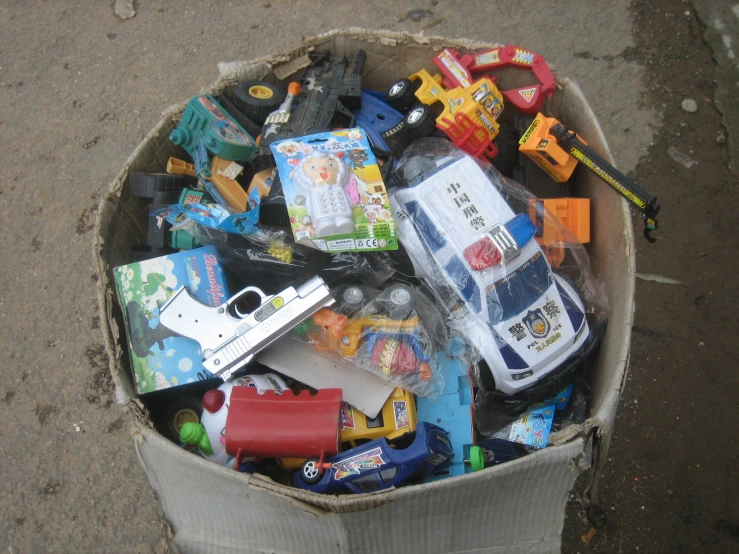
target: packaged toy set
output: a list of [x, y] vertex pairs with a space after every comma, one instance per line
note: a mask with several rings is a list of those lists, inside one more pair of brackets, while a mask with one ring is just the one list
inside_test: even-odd
[[295, 242], [312, 245], [323, 250], [335, 252], [350, 250], [363, 251], [396, 250], [398, 246], [395, 225], [385, 187], [374, 155], [363, 130], [355, 128], [278, 141], [271, 144], [284, 192]]
[[120, 303], [124, 310], [130, 357], [137, 393], [142, 394], [210, 379], [214, 376], [202, 366], [200, 347], [196, 341], [177, 335], [160, 323], [160, 310], [170, 297], [183, 287], [202, 304], [210, 306], [219, 306], [229, 298], [228, 289], [216, 249], [212, 246], [204, 247], [116, 267], [114, 273]]

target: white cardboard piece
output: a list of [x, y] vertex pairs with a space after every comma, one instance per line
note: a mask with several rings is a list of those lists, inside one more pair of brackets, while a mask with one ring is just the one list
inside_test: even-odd
[[[572, 195], [591, 197], [592, 238], [589, 249], [594, 267], [605, 281], [609, 300], [608, 329], [593, 371], [590, 417], [567, 441], [505, 464], [460, 477], [373, 494], [324, 496], [293, 488], [261, 476], [251, 476], [223, 468], [178, 448], [154, 431], [134, 393], [127, 364], [121, 314], [113, 293], [111, 268], [126, 262], [130, 245], [140, 244], [145, 236], [145, 209], [124, 187], [130, 171], [160, 171], [178, 150], [167, 139], [187, 103], [183, 102], [169, 109], [136, 149], [116, 178], [98, 213], [93, 250], [99, 272], [98, 293], [104, 339], [119, 401], [126, 403], [139, 418], [133, 427], [136, 450], [174, 535], [173, 550], [186, 553], [289, 552], [466, 552], [520, 553], [559, 552], [567, 495], [580, 472], [587, 471], [589, 478], [584, 500], [595, 500], [600, 471], [608, 453], [619, 398], [627, 367], [633, 311], [635, 261], [632, 226], [626, 202], [590, 172], [581, 172], [573, 186]], [[433, 71], [432, 54], [444, 47], [464, 49], [490, 48], [498, 45], [482, 42], [352, 28], [305, 39], [301, 48], [247, 62], [221, 64], [221, 78], [201, 93], [215, 93], [239, 80], [264, 77], [276, 67], [298, 58], [317, 46], [338, 55], [352, 55], [358, 47], [367, 50], [364, 86], [381, 90], [422, 67]], [[558, 90], [545, 106], [544, 113], [564, 120], [612, 164], [613, 160], [597, 120], [577, 84], [560, 77]]]
[[338, 354], [318, 353], [312, 345], [299, 342], [288, 336], [282, 338], [256, 356], [257, 361], [275, 370], [316, 389], [329, 388], [341, 388], [343, 401], [349, 403], [370, 418], [376, 417], [383, 405], [395, 388], [374, 375], [343, 360]]

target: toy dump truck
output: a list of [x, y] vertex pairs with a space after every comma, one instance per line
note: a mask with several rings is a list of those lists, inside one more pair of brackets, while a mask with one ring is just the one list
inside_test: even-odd
[[406, 112], [405, 128], [409, 138], [418, 138], [429, 135], [436, 127], [444, 132], [456, 146], [475, 157], [496, 158], [499, 150], [493, 142], [501, 130], [497, 120], [503, 109], [503, 97], [491, 78], [484, 76], [474, 81], [468, 69], [460, 63], [457, 51], [445, 49], [433, 60], [442, 73], [433, 75], [423, 69], [395, 83], [388, 91], [386, 97], [388, 104], [402, 112]]

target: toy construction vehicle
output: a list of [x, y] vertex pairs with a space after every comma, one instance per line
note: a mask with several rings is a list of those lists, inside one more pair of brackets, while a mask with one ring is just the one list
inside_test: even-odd
[[412, 139], [427, 136], [437, 128], [444, 132], [456, 146], [475, 157], [495, 158], [499, 149], [492, 143], [501, 130], [497, 120], [503, 109], [503, 97], [491, 78], [483, 77], [473, 82], [471, 74], [459, 61], [457, 51], [446, 49], [433, 59], [443, 74], [432, 75], [423, 69], [392, 85], [385, 96], [388, 104], [402, 112], [408, 112], [405, 118], [405, 133]]
[[649, 234], [658, 228], [657, 217], [660, 207], [655, 197], [647, 193], [615, 168], [588, 146], [586, 142], [573, 131], [567, 128], [554, 118], [548, 118], [539, 113], [519, 141], [519, 150], [528, 156], [556, 182], [563, 182], [569, 179], [579, 161], [635, 206], [642, 212], [645, 225], [644, 236], [650, 242], [656, 241]]
[[[510, 67], [530, 70], [539, 82], [534, 84], [501, 91], [506, 101], [510, 103], [523, 114], [533, 115], [541, 109], [545, 100], [551, 96], [556, 88], [556, 81], [550, 69], [542, 56], [534, 52], [515, 45], [506, 46], [478, 52], [461, 56], [455, 50], [451, 50], [459, 64], [463, 66], [473, 75]], [[495, 77], [490, 77], [497, 83]]]

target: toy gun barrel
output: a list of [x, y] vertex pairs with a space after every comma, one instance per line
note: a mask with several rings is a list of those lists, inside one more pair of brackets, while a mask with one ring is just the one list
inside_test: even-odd
[[351, 73], [354, 74], [361, 75], [366, 61], [366, 53], [363, 49], [359, 49], [353, 61], [353, 64], [351, 69]]
[[327, 286], [319, 276], [315, 276], [296, 289], [290, 286], [274, 296], [265, 296], [261, 290], [255, 287], [246, 287], [221, 306], [213, 307], [206, 306], [194, 299], [184, 287], [178, 290], [160, 310], [160, 321], [163, 326], [181, 335], [197, 341], [201, 346], [204, 358], [203, 365], [210, 372], [227, 380], [239, 369], [249, 363], [254, 355], [324, 306], [332, 305], [334, 301]]
[[573, 131], [560, 124], [556, 124], [551, 127], [550, 131], [560, 145], [568, 150], [571, 155], [642, 211], [645, 224], [644, 236], [651, 242], [655, 242], [649, 233], [658, 228], [657, 216], [660, 208], [656, 197], [649, 194], [619, 171], [600, 156], [592, 149], [579, 140]]

